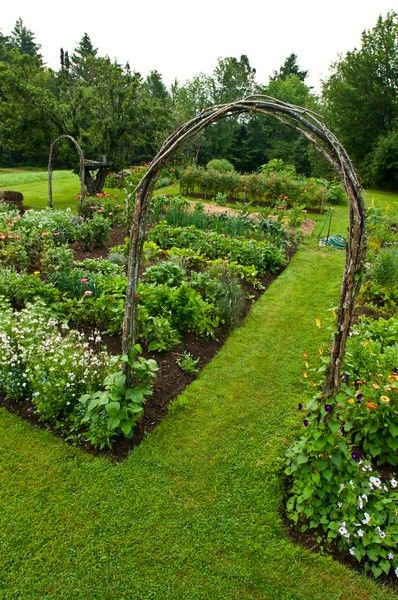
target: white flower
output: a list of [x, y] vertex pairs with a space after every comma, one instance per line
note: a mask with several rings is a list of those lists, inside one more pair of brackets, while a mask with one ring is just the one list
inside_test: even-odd
[[349, 550], [349, 552], [351, 555], [355, 555], [355, 547], [351, 547]]
[[381, 487], [381, 481], [379, 478], [371, 476], [369, 479], [370, 484], [380, 489]]
[[339, 529], [339, 531], [340, 535], [341, 535], [347, 539], [349, 539], [350, 535], [346, 527], [346, 523], [344, 520], [341, 524], [341, 526]]
[[338, 502], [337, 505], [340, 509], [342, 506], [343, 506], [341, 502]]
[[389, 553], [387, 558], [390, 560], [393, 560], [394, 558], [394, 554], [390, 553]]
[[358, 537], [363, 537], [364, 533], [362, 529], [359, 529], [357, 532]]
[[398, 576], [398, 568], [395, 568], [394, 572], [396, 576], [397, 578]]
[[359, 496], [358, 499], [358, 509], [361, 510], [362, 510], [363, 506], [363, 500], [361, 496]]
[[395, 480], [394, 478], [390, 480], [390, 485], [394, 488], [396, 488], [398, 484], [397, 480]]
[[366, 524], [370, 522], [371, 516], [367, 513], [365, 511], [364, 516], [365, 517], [362, 521], [361, 520], [362, 524]]
[[384, 539], [386, 537], [386, 533], [379, 528], [381, 527], [376, 527], [375, 531], [376, 531], [381, 539]]

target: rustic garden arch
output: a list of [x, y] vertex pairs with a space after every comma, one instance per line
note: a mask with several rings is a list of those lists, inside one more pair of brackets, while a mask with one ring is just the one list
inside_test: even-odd
[[[160, 170], [169, 157], [180, 147], [182, 143], [210, 124], [228, 116], [246, 113], [252, 114], [257, 113], [273, 116], [283, 123], [297, 130], [308, 139], [334, 168], [340, 176], [348, 196], [349, 226], [345, 266], [341, 288], [340, 301], [337, 317], [337, 326], [323, 390], [324, 397], [331, 397], [337, 392], [339, 385], [339, 375], [352, 320], [355, 298], [359, 288], [366, 248], [365, 210], [359, 181], [351, 161], [344, 149], [333, 133], [328, 130], [315, 113], [307, 109], [286, 103], [267, 96], [252, 96], [239, 101], [210, 107], [197, 116], [180, 127], [165, 140], [159, 151], [150, 164], [147, 172], [136, 188], [136, 201], [133, 222], [130, 233], [130, 247], [127, 270], [128, 282], [123, 330], [123, 353], [128, 354], [136, 341], [137, 325], [136, 319], [138, 298], [137, 287], [150, 198]], [[126, 368], [128, 384], [132, 384], [132, 375], [130, 369]]]
[[54, 150], [56, 144], [62, 139], [69, 139], [74, 145], [76, 149], [79, 156], [79, 165], [80, 191], [80, 195], [82, 199], [85, 197], [86, 191], [84, 180], [84, 156], [81, 148], [78, 142], [71, 135], [67, 134], [63, 134], [59, 136], [51, 143], [50, 148], [48, 166], [48, 206], [53, 209], [52, 183], [52, 179], [53, 171], [52, 166]]

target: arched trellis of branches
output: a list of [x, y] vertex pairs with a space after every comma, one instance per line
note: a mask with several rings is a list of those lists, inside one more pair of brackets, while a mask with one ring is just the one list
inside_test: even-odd
[[54, 149], [57, 143], [62, 139], [69, 139], [74, 145], [78, 153], [79, 157], [79, 168], [80, 190], [80, 196], [83, 200], [86, 194], [86, 189], [84, 181], [84, 156], [81, 148], [78, 142], [70, 135], [66, 134], [62, 134], [53, 141], [50, 146], [48, 166], [48, 207], [53, 208], [52, 178], [53, 174], [53, 170], [52, 165], [53, 161]]
[[[337, 325], [323, 389], [323, 397], [331, 397], [337, 392], [339, 385], [339, 376], [353, 314], [355, 298], [359, 289], [366, 248], [365, 210], [358, 178], [351, 161], [343, 147], [331, 131], [329, 131], [316, 114], [304, 108], [286, 103], [267, 96], [253, 96], [239, 101], [211, 107], [179, 128], [165, 140], [161, 148], [150, 164], [147, 172], [136, 188], [136, 200], [134, 216], [130, 234], [130, 249], [128, 259], [128, 282], [123, 330], [123, 353], [128, 354], [134, 346], [137, 332], [137, 286], [150, 199], [156, 180], [163, 165], [180, 146], [185, 141], [212, 123], [229, 116], [245, 113], [257, 113], [273, 116], [283, 123], [299, 131], [306, 139], [310, 141], [339, 174], [348, 196], [349, 225], [345, 264], [337, 318]], [[130, 385], [134, 382], [130, 367], [126, 366], [127, 381]]]

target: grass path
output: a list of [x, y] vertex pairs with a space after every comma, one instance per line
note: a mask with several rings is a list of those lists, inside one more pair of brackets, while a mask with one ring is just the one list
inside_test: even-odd
[[[285, 448], [301, 428], [301, 418], [295, 406], [307, 394], [302, 379], [302, 351], [316, 352], [319, 342], [327, 336], [326, 325], [332, 322], [331, 306], [337, 302], [343, 259], [342, 253], [317, 248], [309, 240], [287, 269], [254, 306], [243, 325], [232, 334], [220, 352], [176, 402], [173, 411], [123, 463], [116, 465], [90, 456], [0, 410], [0, 599], [5, 600], [91, 599], [100, 600], [174, 600], [178, 599], [241, 600], [380, 600], [398, 598], [395, 593], [335, 562], [331, 557], [314, 554], [292, 543], [286, 534], [280, 512], [283, 494], [283, 459]], [[314, 324], [318, 316], [324, 325], [320, 330]]]

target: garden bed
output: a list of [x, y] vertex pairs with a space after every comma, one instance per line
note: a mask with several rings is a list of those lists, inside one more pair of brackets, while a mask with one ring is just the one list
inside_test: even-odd
[[[0, 324], [0, 395], [4, 398], [3, 405], [35, 424], [39, 423], [74, 444], [117, 460], [124, 457], [163, 417], [171, 400], [178, 395], [220, 348], [230, 331], [243, 320], [251, 305], [288, 263], [302, 236], [301, 231], [274, 219], [263, 217], [254, 220], [240, 214], [207, 214], [199, 204], [194, 209], [185, 199], [160, 197], [153, 200], [138, 289], [138, 346], [129, 357], [121, 355], [121, 334], [127, 281], [125, 271], [128, 249], [127, 229], [123, 211], [106, 196], [81, 202], [78, 216], [60, 211], [27, 212], [23, 217], [7, 212], [0, 215], [0, 303], [2, 307]], [[128, 361], [138, 373], [132, 387], [126, 389], [123, 366]]]
[[[156, 360], [159, 369], [157, 373], [152, 395], [146, 399], [142, 418], [135, 427], [132, 439], [120, 438], [116, 441], [111, 449], [98, 449], [85, 442], [70, 442], [94, 455], [103, 455], [113, 460], [122, 460], [151, 432], [167, 413], [168, 405], [197, 377], [197, 373], [193, 374], [184, 373], [175, 360], [185, 351], [198, 358], [198, 366], [199, 372], [209, 362], [223, 345], [231, 331], [224, 327], [219, 329], [215, 339], [204, 339], [192, 333], [185, 334], [181, 343], [168, 352], [159, 353], [144, 351], [143, 356]], [[33, 425], [52, 431], [56, 435], [62, 435], [52, 424], [41, 421], [33, 404], [28, 401], [22, 401], [16, 402], [0, 397], [0, 405]], [[268, 275], [262, 278], [263, 289], [245, 286], [250, 299], [246, 298], [245, 304], [241, 318], [242, 322], [253, 304], [279, 274], [272, 276]], [[121, 335], [102, 335], [102, 341], [111, 356], [121, 354]], [[88, 342], [92, 336], [92, 328], [87, 327], [79, 329]], [[95, 252], [95, 258], [101, 258], [106, 255], [106, 250]], [[121, 239], [122, 229], [114, 233], [113, 239]], [[86, 253], [83, 258], [92, 258], [94, 253]], [[77, 257], [81, 258], [81, 254], [76, 252]], [[293, 249], [289, 257], [295, 253]]]

